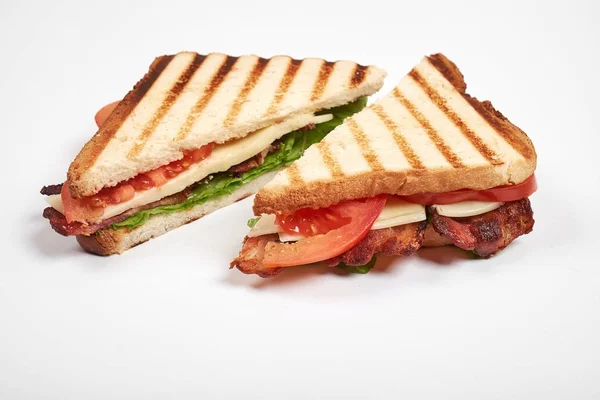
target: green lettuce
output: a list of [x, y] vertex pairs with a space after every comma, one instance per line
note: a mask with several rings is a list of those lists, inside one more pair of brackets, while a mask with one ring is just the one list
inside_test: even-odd
[[109, 227], [113, 229], [125, 228], [132, 229], [143, 224], [153, 215], [174, 213], [186, 210], [219, 196], [228, 195], [240, 187], [264, 174], [287, 166], [302, 156], [305, 150], [312, 145], [319, 142], [336, 127], [342, 123], [344, 119], [358, 112], [366, 106], [367, 98], [362, 97], [353, 102], [342, 106], [319, 112], [318, 115], [329, 114], [334, 115], [332, 120], [316, 125], [313, 129], [306, 131], [294, 131], [281, 138], [278, 150], [270, 153], [266, 156], [263, 164], [239, 175], [230, 175], [227, 171], [213, 174], [211, 180], [196, 186], [192, 189], [186, 200], [178, 204], [161, 206], [139, 212], [121, 222], [113, 224]]
[[252, 218], [247, 221], [247, 226], [250, 228], [254, 228], [254, 227], [258, 222], [260, 219], [260, 217], [254, 217], [256, 218]]
[[466, 252], [469, 258], [474, 259], [481, 259], [482, 257], [474, 250], [466, 250]]
[[367, 273], [373, 268], [376, 263], [376, 257], [374, 256], [367, 264], [360, 266], [349, 266], [345, 264], [341, 263], [337, 266], [339, 268], [343, 270], [348, 273], [366, 274]]

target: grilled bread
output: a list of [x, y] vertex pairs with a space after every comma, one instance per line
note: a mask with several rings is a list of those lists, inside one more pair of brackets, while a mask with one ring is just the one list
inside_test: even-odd
[[237, 57], [216, 53], [204, 55], [184, 51], [175, 55], [163, 56], [156, 59], [143, 79], [126, 95], [92, 139], [86, 144], [70, 166], [68, 173], [69, 190], [73, 197], [79, 198], [95, 194], [105, 187], [110, 187], [144, 172], [157, 168], [182, 157], [185, 150], [195, 149], [212, 142], [220, 143], [243, 137], [252, 132], [292, 116], [345, 104], [361, 96], [374, 93], [382, 86], [385, 72], [375, 66], [364, 66], [348, 61], [331, 62], [312, 58], [297, 60], [283, 55], [267, 59], [252, 55]]
[[536, 166], [536, 154], [533, 145], [525, 133], [506, 118], [487, 101], [481, 102], [467, 94], [463, 76], [455, 64], [440, 53], [425, 58], [402, 79], [390, 94], [346, 120], [319, 143], [308, 149], [302, 157], [260, 190], [255, 198], [254, 211], [256, 215], [289, 212], [305, 207], [322, 208], [345, 200], [372, 197], [381, 193], [403, 195], [432, 192], [446, 192], [461, 189], [481, 190], [503, 185], [520, 183], [533, 174]]

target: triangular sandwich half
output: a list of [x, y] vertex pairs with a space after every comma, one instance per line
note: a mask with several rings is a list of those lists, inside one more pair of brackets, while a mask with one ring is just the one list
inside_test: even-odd
[[363, 66], [351, 61], [332, 62], [314, 58], [297, 60], [283, 55], [267, 59], [252, 55], [237, 57], [216, 53], [205, 55], [189, 52], [155, 58], [147, 73], [116, 106], [90, 141], [86, 144], [69, 167], [66, 183], [43, 188], [51, 206], [43, 213], [56, 231], [64, 235], [75, 235], [85, 250], [104, 255], [118, 253], [250, 195], [272, 178], [275, 172], [301, 156], [306, 148], [320, 140], [346, 117], [360, 110], [366, 103], [366, 97], [382, 87], [385, 72], [374, 66]]
[[530, 232], [534, 223], [528, 196], [535, 191], [536, 152], [530, 139], [487, 101], [481, 102], [466, 93], [466, 85], [459, 68], [442, 54], [436, 54], [422, 59], [387, 96], [346, 120], [322, 141], [306, 151], [304, 156], [280, 173], [256, 194], [253, 211], [260, 218], [246, 239], [240, 256], [231, 263], [244, 272], [272, 276], [285, 267], [322, 261], [331, 266], [338, 265], [360, 271], [369, 270], [376, 254], [409, 255], [422, 246], [434, 246], [453, 243], [482, 257], [491, 256], [520, 235]]

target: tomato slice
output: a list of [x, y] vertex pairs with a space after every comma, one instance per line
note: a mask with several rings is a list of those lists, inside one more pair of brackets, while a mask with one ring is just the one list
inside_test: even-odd
[[281, 267], [302, 265], [322, 261], [339, 255], [353, 247], [367, 234], [385, 206], [387, 195], [380, 195], [373, 198], [362, 200], [352, 200], [344, 202], [332, 207], [342, 218], [350, 219], [350, 222], [336, 229], [331, 230], [324, 234], [320, 234], [302, 239], [294, 243], [269, 243], [265, 250], [263, 263], [265, 267]]
[[135, 195], [135, 190], [133, 186], [129, 184], [123, 184], [116, 187], [106, 189], [100, 192], [100, 196], [105, 196], [109, 198], [110, 204], [117, 204], [131, 200]]
[[140, 174], [135, 177], [127, 181], [127, 184], [131, 185], [136, 191], [143, 191], [148, 190], [154, 187], [155, 185], [148, 175], [144, 174]]
[[[154, 187], [154, 186], [158, 187], [163, 185], [190, 167], [191, 165], [199, 162], [210, 156], [214, 147], [215, 143], [211, 143], [194, 150], [185, 152], [183, 158], [151, 171], [141, 174], [142, 178], [134, 178], [134, 180], [138, 180], [147, 183], [147, 186]], [[132, 182], [139, 186], [143, 186], [139, 182]]]
[[339, 228], [351, 222], [351, 217], [342, 217], [336, 206], [326, 208], [314, 210], [309, 208], [301, 209], [291, 214], [277, 215], [276, 222], [283, 231], [292, 234], [300, 234], [304, 236], [312, 236], [318, 234], [325, 234], [331, 230]]
[[468, 201], [505, 202], [516, 201], [528, 197], [537, 190], [537, 184], [535, 175], [532, 175], [521, 184], [501, 186], [490, 189], [478, 191], [465, 189], [451, 192], [439, 193], [426, 193], [403, 196], [398, 196], [407, 201], [423, 205], [446, 204], [451, 204], [459, 202]]
[[188, 151], [184, 157], [184, 159], [192, 163], [196, 163], [201, 161], [205, 159], [210, 156], [214, 148], [215, 144], [216, 143], [212, 142], [199, 148], [194, 150]]
[[103, 107], [96, 113], [95, 117], [95, 121], [98, 127], [101, 127], [104, 123], [105, 121], [108, 117], [113, 111], [119, 103], [121, 101], [115, 101]]
[[160, 168], [150, 171], [146, 172], [145, 175], [147, 175], [154, 184], [154, 186], [161, 186], [165, 184], [168, 180], [169, 179], [165, 176], [165, 172], [164, 167], [160, 167]]

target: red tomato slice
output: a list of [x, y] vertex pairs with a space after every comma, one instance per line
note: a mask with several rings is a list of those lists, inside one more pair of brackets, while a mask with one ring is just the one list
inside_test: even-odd
[[521, 183], [516, 185], [501, 186], [494, 188], [480, 191], [472, 190], [461, 190], [443, 193], [426, 193], [403, 196], [398, 196], [407, 201], [423, 205], [444, 204], [451, 204], [466, 201], [506, 202], [519, 200], [528, 197], [537, 190], [537, 183], [534, 174]]
[[130, 184], [123, 184], [116, 187], [106, 189], [101, 192], [101, 195], [108, 197], [110, 204], [118, 204], [132, 199], [135, 195], [135, 191], [134, 187]]
[[108, 117], [113, 111], [119, 103], [121, 101], [116, 101], [114, 102], [109, 104], [105, 106], [98, 111], [95, 116], [95, 121], [98, 127], [102, 126]]
[[148, 175], [144, 174], [140, 174], [126, 182], [130, 185], [137, 191], [143, 191], [148, 190], [154, 187], [155, 185]]
[[351, 217], [342, 217], [335, 206], [316, 210], [308, 208], [302, 209], [290, 214], [280, 215], [276, 216], [276, 222], [285, 232], [293, 234], [301, 234], [304, 236], [311, 236], [319, 234], [324, 234], [330, 231], [341, 227], [351, 222]]
[[387, 195], [380, 195], [376, 197], [364, 200], [352, 200], [344, 202], [332, 207], [341, 217], [350, 219], [349, 223], [338, 228], [331, 230], [325, 234], [321, 234], [306, 238], [294, 243], [269, 243], [266, 248], [263, 263], [265, 267], [281, 267], [302, 265], [322, 261], [339, 255], [353, 247], [367, 234], [385, 206]]
[[196, 163], [201, 161], [205, 159], [210, 156], [216, 143], [212, 142], [199, 148], [191, 151], [187, 153], [184, 159], [188, 159], [192, 163]]
[[144, 174], [146, 175], [151, 179], [155, 186], [161, 186], [165, 184], [168, 180], [168, 179], [165, 175], [165, 167], [160, 167], [160, 168], [150, 171], [149, 171]]

